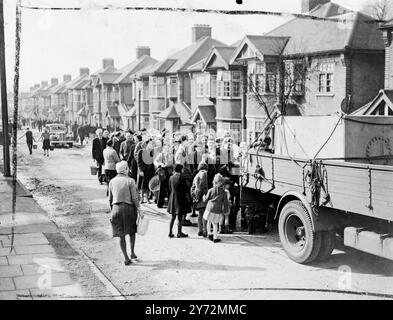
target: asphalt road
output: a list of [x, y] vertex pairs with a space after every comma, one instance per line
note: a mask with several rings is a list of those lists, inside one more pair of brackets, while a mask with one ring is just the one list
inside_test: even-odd
[[122, 294], [129, 299], [393, 299], [393, 262], [344, 247], [339, 242], [330, 259], [310, 265], [297, 264], [289, 259], [281, 248], [277, 232], [273, 230], [270, 234], [249, 236], [246, 232], [222, 236], [223, 242], [215, 244], [196, 235], [197, 231], [195, 227], [185, 227], [184, 231], [191, 236], [186, 239], [167, 238], [169, 215], [163, 210], [157, 210], [153, 205], [144, 207], [150, 220], [149, 232], [144, 236], [137, 236], [136, 251], [139, 259], [130, 266], [124, 266], [118, 240], [111, 237], [109, 217], [109, 206], [106, 196], [106, 186], [99, 184], [95, 176], [91, 176], [89, 168], [90, 162], [91, 145], [69, 149], [56, 149], [50, 153], [50, 157], [44, 157], [40, 145], [31, 157], [24, 143], [21, 139], [18, 148], [19, 153], [18, 176], [61, 230], [72, 239], [72, 245], [83, 251]]

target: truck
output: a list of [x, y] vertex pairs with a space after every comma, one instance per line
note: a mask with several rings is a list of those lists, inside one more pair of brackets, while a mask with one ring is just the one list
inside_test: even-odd
[[271, 143], [270, 147], [250, 146], [242, 161], [241, 186], [241, 206], [254, 206], [253, 210], [258, 210], [263, 213], [273, 212], [272, 220], [276, 221], [281, 244], [288, 257], [297, 263], [306, 264], [316, 260], [326, 260], [334, 250], [337, 236], [343, 237], [346, 246], [388, 259], [393, 260], [393, 158], [392, 153], [393, 129], [393, 117], [383, 116], [352, 116], [335, 114], [329, 116], [299, 117], [279, 117], [269, 122], [269, 129], [263, 134], [271, 136]]

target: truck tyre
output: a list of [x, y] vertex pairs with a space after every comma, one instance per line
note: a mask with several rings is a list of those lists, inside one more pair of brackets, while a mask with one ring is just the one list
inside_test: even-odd
[[336, 237], [336, 231], [334, 230], [327, 230], [321, 232], [321, 247], [319, 252], [316, 258], [316, 260], [321, 261], [326, 260], [331, 254], [335, 247]]
[[304, 264], [313, 261], [317, 256], [320, 250], [321, 244], [321, 232], [315, 232], [313, 231], [311, 219], [307, 209], [300, 200], [294, 200], [286, 204], [283, 208], [280, 215], [278, 226], [280, 239], [282, 246], [289, 258], [298, 263]]

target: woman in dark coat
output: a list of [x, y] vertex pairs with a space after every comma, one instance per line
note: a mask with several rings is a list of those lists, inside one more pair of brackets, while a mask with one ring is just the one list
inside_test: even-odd
[[177, 237], [179, 238], [188, 237], [188, 235], [182, 232], [182, 226], [184, 218], [191, 210], [191, 206], [188, 200], [187, 193], [189, 192], [187, 187], [187, 183], [185, 177], [181, 174], [183, 166], [179, 164], [175, 165], [174, 173], [169, 180], [169, 186], [170, 196], [169, 198], [167, 212], [172, 215], [169, 228], [169, 239], [174, 237], [172, 231], [174, 223], [177, 215], [178, 221], [178, 230]]
[[142, 191], [141, 199], [144, 204], [144, 194], [146, 197], [146, 202], [149, 197], [149, 183], [155, 174], [155, 170], [154, 166], [153, 161], [154, 152], [151, 139], [145, 143], [145, 148], [140, 149], [137, 153], [137, 157], [138, 173], [139, 171], [137, 185], [138, 189]]

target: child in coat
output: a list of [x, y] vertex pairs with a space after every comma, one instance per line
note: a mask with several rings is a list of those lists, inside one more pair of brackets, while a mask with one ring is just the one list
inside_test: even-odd
[[[207, 193], [203, 198], [207, 205], [203, 217], [207, 222], [207, 226], [208, 238], [215, 243], [222, 241], [218, 237], [218, 224], [220, 223], [223, 214], [229, 211], [229, 207], [228, 198], [224, 185], [225, 181], [222, 175], [216, 174], [213, 181], [213, 188], [209, 189]], [[213, 227], [213, 231], [212, 233], [211, 227]]]

